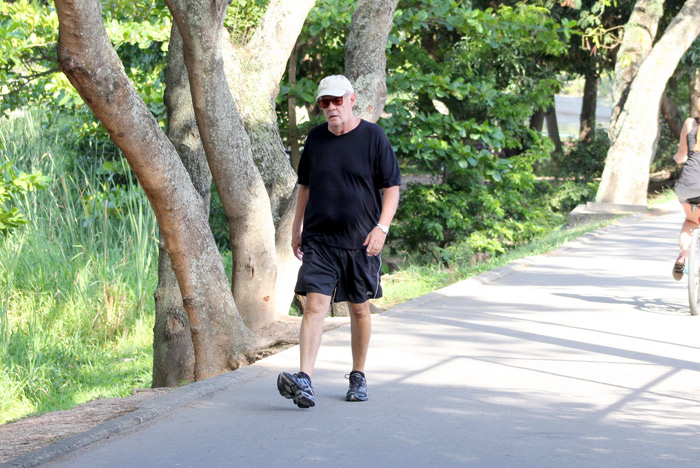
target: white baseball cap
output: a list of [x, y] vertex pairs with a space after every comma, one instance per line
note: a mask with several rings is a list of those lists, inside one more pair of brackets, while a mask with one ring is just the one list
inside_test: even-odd
[[343, 96], [347, 93], [354, 93], [354, 90], [349, 80], [344, 75], [332, 75], [322, 79], [319, 85], [316, 99], [317, 101], [323, 96], [331, 96], [338, 97]]

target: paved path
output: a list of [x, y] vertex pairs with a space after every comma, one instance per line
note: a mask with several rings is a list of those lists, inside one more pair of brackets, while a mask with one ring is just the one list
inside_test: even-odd
[[[350, 370], [349, 330], [346, 326], [325, 335], [314, 380], [318, 406], [304, 411], [279, 396], [274, 384], [278, 372], [297, 368], [298, 351], [295, 347], [237, 371], [156, 397], [139, 414], [144, 420], [162, 414], [127, 431], [135, 416], [116, 421], [124, 431], [48, 462], [47, 467], [333, 467], [695, 467], [700, 466], [700, 317], [689, 316], [685, 286], [670, 279], [681, 215], [674, 201], [669, 214], [629, 219], [575, 241], [549, 255], [534, 257], [414, 300], [376, 317], [368, 367], [370, 399], [367, 403], [348, 403], [342, 400], [348, 383], [342, 376]], [[106, 428], [67, 441], [77, 447], [87, 437], [101, 438]], [[30, 456], [17, 461], [32, 464]]]

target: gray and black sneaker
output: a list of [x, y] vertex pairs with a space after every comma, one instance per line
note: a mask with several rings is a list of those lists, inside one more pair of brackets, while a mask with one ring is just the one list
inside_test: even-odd
[[367, 388], [367, 384], [365, 376], [361, 371], [353, 371], [345, 377], [349, 379], [349, 388], [346, 394], [346, 401], [367, 401], [368, 397]]
[[287, 399], [292, 399], [295, 404], [300, 408], [309, 408], [315, 406], [315, 399], [310, 378], [306, 373], [302, 372], [295, 374], [291, 374], [283, 371], [278, 377], [277, 382], [277, 387], [280, 394]]

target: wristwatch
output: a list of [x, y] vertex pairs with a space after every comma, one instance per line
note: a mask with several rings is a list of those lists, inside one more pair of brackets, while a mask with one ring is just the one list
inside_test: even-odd
[[388, 234], [389, 228], [390, 227], [385, 225], [379, 224], [375, 225], [385, 234]]

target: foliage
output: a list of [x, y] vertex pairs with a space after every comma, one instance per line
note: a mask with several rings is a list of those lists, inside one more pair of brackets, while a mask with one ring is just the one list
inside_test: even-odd
[[[400, 238], [401, 250], [448, 262], [461, 255], [485, 253], [493, 255], [534, 237], [560, 216], [553, 213], [545, 199], [549, 186], [536, 182], [532, 168], [537, 162], [546, 159], [553, 148], [549, 139], [528, 128], [527, 122], [534, 109], [548, 106], [559, 85], [556, 76], [557, 58], [564, 55], [577, 26], [574, 18], [554, 18], [542, 2], [502, 2], [496, 7], [468, 2], [409, 0], [399, 3], [387, 50], [389, 99], [381, 121], [404, 168], [439, 176], [441, 182], [433, 185], [412, 185], [403, 194], [393, 233]], [[283, 82], [278, 103], [279, 120], [286, 121], [286, 97], [293, 95], [301, 102], [313, 102], [315, 84], [322, 75], [343, 72], [343, 50], [351, 9], [325, 0], [313, 9], [298, 43], [300, 50], [297, 66], [300, 79], [293, 87]], [[318, 123], [311, 108], [311, 125]]]
[[579, 205], [594, 199], [598, 186], [598, 182], [589, 181], [585, 182], [570, 180], [567, 180], [555, 186], [551, 192], [547, 199], [548, 207], [555, 212], [562, 213], [567, 213], [571, 211]]
[[224, 25], [230, 35], [232, 42], [239, 45], [245, 44], [251, 38], [252, 34], [265, 12], [266, 7], [270, 0], [233, 0], [228, 7]]
[[121, 160], [104, 169], [70, 164], [75, 157], [65, 147], [65, 136], [75, 121], [62, 119], [47, 122], [45, 111], [26, 111], [23, 116], [0, 120], [1, 162], [6, 163], [11, 156], [18, 171], [29, 173], [40, 171], [50, 179], [48, 190], [11, 194], [12, 201], [26, 217], [25, 229], [13, 231], [0, 240], [0, 423], [36, 412], [65, 409], [96, 398], [127, 395], [133, 388], [148, 386], [151, 380], [153, 315], [144, 312], [154, 308], [152, 293], [157, 282], [153, 266], [157, 253], [156, 222], [143, 193], [130, 179], [119, 175], [129, 170]]
[[19, 212], [18, 208], [10, 203], [13, 197], [27, 193], [37, 189], [45, 189], [49, 181], [48, 178], [42, 175], [41, 171], [36, 170], [29, 173], [22, 171], [16, 172], [13, 161], [9, 160], [4, 162], [0, 159], [0, 235], [7, 235], [11, 229], [15, 228], [27, 223], [23, 215]]
[[599, 129], [595, 132], [593, 140], [587, 141], [572, 141], [566, 150], [561, 154], [554, 153], [547, 165], [546, 173], [561, 178], [572, 178], [583, 181], [590, 181], [601, 176], [603, 171], [607, 154], [610, 147], [610, 141], [606, 131]]
[[[52, 114], [60, 113], [72, 115], [77, 118], [74, 135], [75, 141], [85, 155], [98, 153], [107, 158], [118, 158], [118, 151], [109, 139], [106, 131], [87, 108], [75, 89], [60, 70], [57, 60], [57, 44], [58, 20], [54, 4], [33, 0], [20, 0], [16, 2], [0, 2], [0, 77], [2, 101], [0, 112], [4, 115], [13, 110], [28, 106], [42, 106]], [[164, 4], [150, 0], [102, 0], [103, 18], [108, 34], [124, 65], [125, 71], [154, 116], [164, 125], [165, 111], [163, 100], [165, 60], [171, 25]]]
[[61, 80], [56, 59], [56, 45], [58, 30], [58, 20], [54, 6], [43, 5], [37, 1], [21, 0], [14, 2], [0, 2], [0, 78], [2, 99], [0, 103], [0, 111], [6, 112], [40, 100], [47, 102], [53, 101], [57, 96], [53, 94], [45, 95], [44, 91], [47, 83], [57, 84], [61, 82], [67, 84], [67, 80]]
[[487, 180], [483, 173], [476, 171], [462, 172], [460, 178], [453, 177], [449, 182], [429, 185], [409, 184], [398, 210], [393, 235], [401, 239], [401, 243], [394, 246], [395, 250], [437, 260], [447, 264], [466, 257], [472, 258], [479, 254], [495, 255], [503, 253], [515, 246], [531, 240], [544, 233], [552, 225], [561, 222], [562, 216], [553, 211], [546, 202], [550, 185], [537, 181], [532, 168], [536, 154], [526, 153], [509, 159], [510, 170], [503, 172], [500, 180]]
[[545, 107], [559, 86], [548, 63], [549, 58], [565, 52], [563, 40], [570, 34], [570, 23], [560, 24], [548, 17], [546, 9], [524, 4], [513, 6], [501, 5], [498, 9], [472, 10], [465, 6], [453, 8], [451, 2], [424, 2], [420, 0], [406, 3], [396, 14], [396, 27], [390, 38], [391, 45], [388, 83], [392, 97], [385, 109], [392, 117], [383, 121], [399, 157], [408, 164], [415, 164], [432, 173], [441, 173], [445, 180], [465, 170], [483, 171], [488, 179], [498, 181], [508, 164], [497, 156], [516, 154], [525, 150], [540, 152], [540, 157], [544, 157], [545, 140], [525, 124], [534, 108]]

